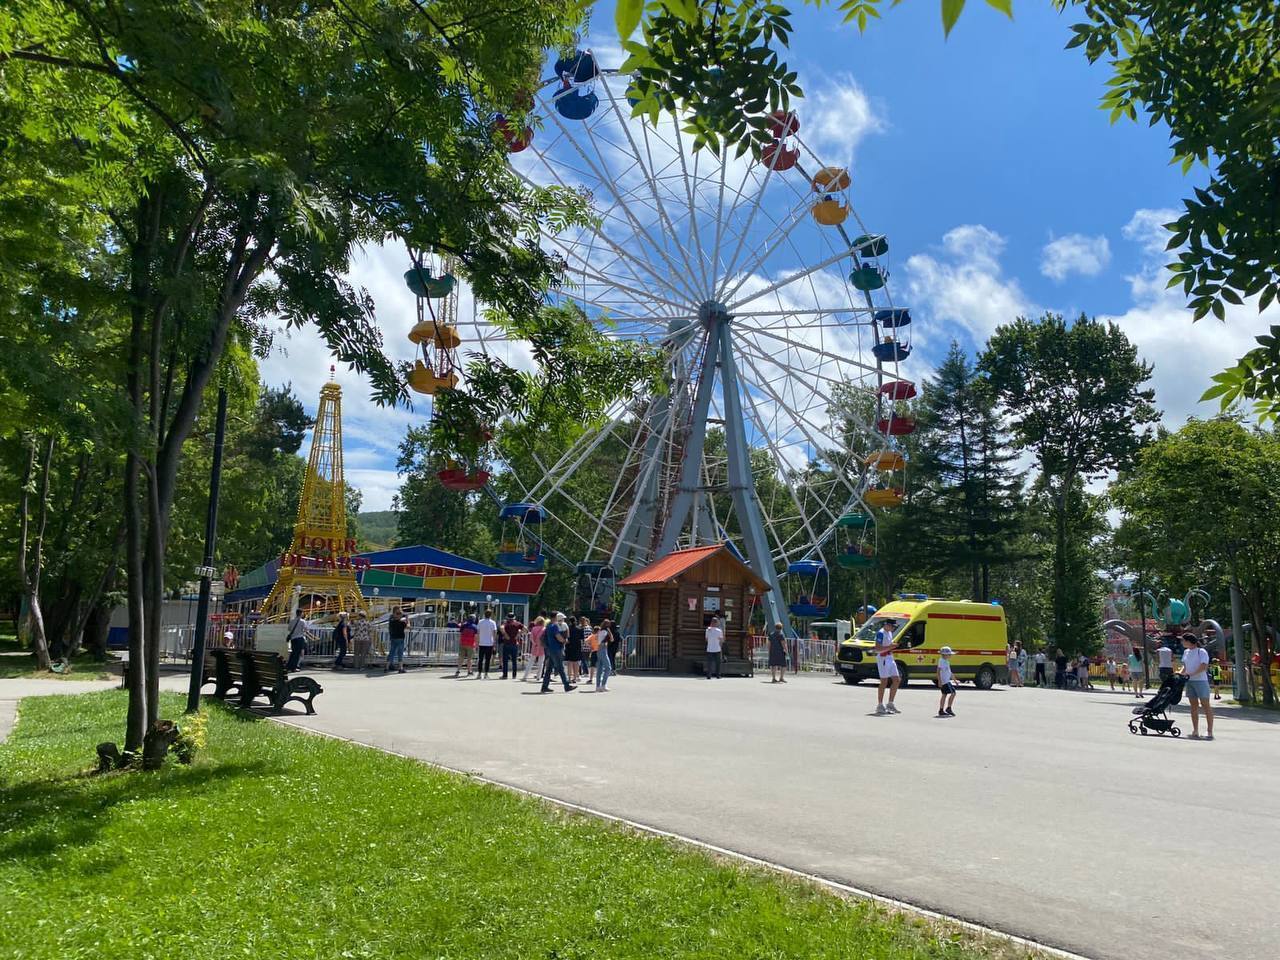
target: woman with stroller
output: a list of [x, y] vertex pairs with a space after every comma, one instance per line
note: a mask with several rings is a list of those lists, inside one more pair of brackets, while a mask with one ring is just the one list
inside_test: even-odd
[[1188, 633], [1180, 637], [1183, 648], [1181, 672], [1187, 676], [1185, 693], [1189, 700], [1192, 720], [1192, 732], [1189, 739], [1201, 739], [1199, 731], [1200, 711], [1204, 711], [1206, 726], [1205, 740], [1213, 740], [1213, 712], [1211, 702], [1211, 692], [1208, 676], [1209, 656], [1198, 637]]

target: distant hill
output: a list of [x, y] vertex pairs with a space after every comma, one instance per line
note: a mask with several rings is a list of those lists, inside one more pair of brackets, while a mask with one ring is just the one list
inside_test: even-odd
[[397, 512], [388, 510], [380, 511], [362, 512], [356, 516], [358, 542], [361, 549], [381, 549], [395, 546], [397, 537]]

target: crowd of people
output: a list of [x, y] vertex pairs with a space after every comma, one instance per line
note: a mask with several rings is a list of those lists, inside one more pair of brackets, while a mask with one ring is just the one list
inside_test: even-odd
[[[594, 626], [587, 617], [570, 617], [561, 612], [539, 614], [529, 626], [511, 614], [500, 623], [495, 620], [492, 610], [485, 610], [483, 616], [469, 615], [460, 623], [449, 625], [459, 630], [459, 649], [454, 678], [487, 680], [492, 677], [495, 652], [499, 658], [499, 679], [526, 682], [531, 678], [541, 682], [541, 692], [549, 692], [554, 678], [560, 680], [566, 692], [574, 690], [584, 683], [598, 692], [606, 692], [621, 645], [621, 637], [614, 622], [606, 618]], [[522, 652], [524, 660], [523, 672], [519, 668]]]

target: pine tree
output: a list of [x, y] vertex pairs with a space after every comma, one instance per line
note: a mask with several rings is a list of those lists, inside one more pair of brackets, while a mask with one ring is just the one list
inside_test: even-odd
[[930, 531], [921, 560], [932, 575], [942, 578], [962, 578], [971, 599], [990, 600], [991, 568], [1011, 562], [1020, 513], [1021, 479], [1010, 465], [1015, 456], [996, 410], [993, 390], [954, 341], [935, 378], [924, 385], [922, 400], [923, 433], [917, 470], [919, 477], [921, 518]]

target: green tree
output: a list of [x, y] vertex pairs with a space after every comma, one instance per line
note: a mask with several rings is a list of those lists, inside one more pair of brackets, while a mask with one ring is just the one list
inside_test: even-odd
[[930, 533], [923, 559], [939, 574], [963, 573], [965, 595], [976, 600], [990, 600], [992, 568], [1013, 561], [1012, 545], [1020, 522], [1020, 480], [1009, 465], [1016, 458], [997, 413], [994, 394], [987, 379], [979, 374], [955, 341], [933, 379], [925, 382], [922, 393], [920, 456], [914, 463], [920, 487], [916, 499]]
[[1038, 484], [1045, 494], [1054, 523], [1052, 556], [1054, 576], [1052, 638], [1059, 646], [1085, 646], [1098, 618], [1088, 612], [1096, 590], [1096, 567], [1091, 568], [1086, 534], [1093, 512], [1082, 486], [1089, 480], [1127, 466], [1150, 434], [1149, 426], [1158, 419], [1151, 390], [1143, 385], [1150, 379], [1151, 367], [1139, 359], [1136, 348], [1114, 323], [1101, 323], [1083, 315], [1069, 324], [1059, 315], [1047, 314], [1036, 321], [1021, 317], [996, 329], [980, 359], [979, 367], [989, 378], [1004, 415], [1008, 418], [1016, 445], [1033, 453], [1039, 473]]
[[[1125, 523], [1146, 532], [1145, 542], [1155, 546], [1155, 552], [1145, 562], [1175, 583], [1190, 572], [1211, 573], [1216, 570], [1240, 588], [1252, 623], [1255, 648], [1265, 665], [1275, 656], [1275, 638], [1266, 625], [1274, 626], [1280, 613], [1280, 440], [1275, 433], [1248, 428], [1233, 419], [1190, 422], [1174, 433], [1160, 437], [1139, 455], [1135, 466], [1113, 487], [1113, 494], [1124, 513]], [[1263, 699], [1269, 706], [1277, 702], [1268, 671], [1261, 671]]]

